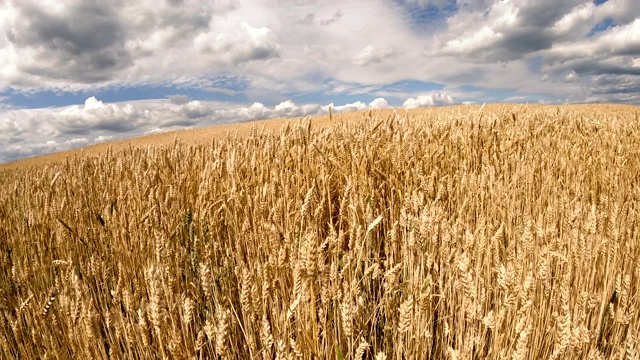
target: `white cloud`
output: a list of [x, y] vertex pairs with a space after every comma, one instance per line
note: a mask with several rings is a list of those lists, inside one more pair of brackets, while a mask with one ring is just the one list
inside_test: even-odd
[[[0, 163], [26, 157], [76, 148], [103, 142], [187, 128], [283, 117], [304, 117], [328, 112], [330, 107], [334, 113], [352, 112], [370, 109], [379, 109], [389, 107], [388, 101], [383, 98], [377, 98], [368, 103], [357, 101], [341, 105], [297, 104], [291, 100], [286, 100], [272, 107], [256, 102], [248, 106], [229, 103], [195, 100], [178, 104], [169, 99], [145, 100], [120, 103], [105, 103], [93, 96], [86, 99], [83, 105], [76, 105], [60, 108], [12, 110], [0, 114], [0, 141], [9, 145], [0, 149]], [[453, 97], [444, 94], [437, 93], [426, 96], [419, 96], [414, 100], [421, 106], [441, 105], [453, 101]]]
[[[460, 56], [468, 60], [481, 63], [488, 62], [517, 60], [531, 53], [551, 47], [559, 31], [552, 30], [558, 22], [571, 23], [571, 21], [563, 19], [564, 15], [581, 2], [577, 0], [571, 0], [560, 2], [543, 2], [531, 0], [507, 2], [497, 1], [490, 6], [486, 12], [460, 12], [447, 20], [448, 30], [441, 34], [436, 35], [436, 48], [431, 50], [428, 54]], [[559, 29], [570, 25], [558, 25]]]
[[633, 21], [639, 16], [640, 10], [640, 2], [633, 0], [611, 0], [599, 5], [594, 12], [595, 20], [599, 22], [604, 19], [609, 18], [620, 24], [625, 24]]
[[589, 84], [590, 92], [585, 101], [592, 102], [606, 103], [617, 102], [623, 102], [640, 104], [640, 75], [614, 74], [602, 74], [591, 78]]
[[557, 22], [553, 26], [552, 31], [559, 36], [576, 35], [584, 35], [589, 32], [591, 28], [595, 25], [594, 15], [598, 9], [594, 3], [590, 2], [588, 3], [584, 3], [577, 6], [570, 12], [565, 15]]
[[237, 65], [254, 60], [264, 60], [279, 56], [279, 46], [273, 33], [269, 28], [265, 27], [256, 28], [243, 21], [240, 25], [238, 29], [231, 33], [225, 33], [211, 32], [199, 35], [194, 40], [195, 47], [211, 62], [229, 65]]
[[[392, 3], [380, 0], [369, 2], [366, 7], [354, 2], [325, 1], [321, 2], [292, 1], [270, 4], [250, 0], [242, 3], [227, 1], [213, 3], [199, 0], [159, 2], [148, 0], [118, 4], [106, 3], [89, 6], [82, 0], [65, 0], [45, 6], [26, 1], [4, 1], [0, 8], [0, 28], [10, 35], [12, 42], [0, 35], [0, 89], [9, 86], [27, 89], [76, 90], [118, 85], [179, 83], [230, 95], [239, 95], [236, 89], [213, 86], [202, 79], [220, 74], [245, 77], [248, 87], [240, 91], [245, 98], [272, 102], [288, 93], [321, 92], [333, 91], [330, 82], [357, 84], [362, 89], [409, 79], [441, 83], [451, 86], [469, 84], [489, 87], [512, 86], [529, 89], [534, 85], [542, 87], [539, 76], [529, 77], [527, 63], [513, 65], [506, 76], [500, 64], [485, 63], [495, 59], [518, 59], [539, 48], [537, 41], [546, 49], [560, 30], [546, 31], [575, 9], [576, 0], [547, 5], [531, 0], [505, 3], [500, 1], [466, 1], [447, 21], [447, 28], [423, 34], [412, 25], [402, 7], [447, 7], [447, 1], [415, 1]], [[611, 3], [627, 8], [627, 18], [635, 6], [632, 0], [612, 0], [595, 8], [595, 12], [619, 17]], [[80, 18], [91, 9], [93, 15], [83, 17], [101, 26], [74, 27], [72, 19]], [[69, 44], [68, 50], [57, 52], [54, 43]], [[573, 29], [579, 21], [567, 19], [565, 29]], [[100, 29], [113, 29], [103, 40]], [[47, 25], [56, 31], [42, 31]]]
[[110, 141], [114, 139], [114, 136], [112, 135], [100, 135], [93, 140], [94, 143], [99, 143], [106, 142]]
[[[138, 84], [163, 84], [186, 81], [198, 86], [198, 79], [219, 74], [243, 76], [251, 81], [245, 95], [258, 100], [274, 100], [262, 98], [277, 91], [281, 97], [284, 92], [326, 90], [323, 83], [312, 79], [332, 77], [341, 82], [353, 81], [377, 84], [415, 77], [415, 72], [407, 64], [426, 69], [419, 47], [426, 37], [415, 33], [402, 17], [394, 13], [395, 6], [383, 1], [372, 1], [364, 8], [358, 3], [329, 1], [312, 4], [304, 1], [273, 4], [255, 1], [239, 2], [232, 1], [212, 2], [195, 0], [178, 3], [146, 0], [120, 3], [97, 3], [91, 8], [82, 0], [62, 0], [50, 6], [41, 6], [37, 1], [5, 1], [0, 7], [0, 29], [9, 34], [13, 28], [17, 31], [11, 42], [0, 35], [0, 89], [9, 86], [27, 90], [46, 89], [84, 90], [110, 86]], [[103, 27], [75, 27], [73, 19], [84, 18]], [[58, 52], [53, 44], [68, 44], [73, 50]], [[43, 31], [53, 23], [55, 31]], [[429, 71], [420, 76], [429, 81]], [[94, 11], [91, 16], [81, 16], [90, 10]], [[115, 30], [102, 33], [100, 29]], [[307, 18], [311, 21], [299, 22]]]
[[211, 2], [195, 0], [177, 3], [146, 0], [121, 3], [105, 2], [99, 3], [80, 0], [65, 0], [46, 4], [36, 1], [0, 1], [0, 90], [5, 86], [24, 88], [88, 89], [116, 84], [128, 83], [172, 81], [184, 77], [205, 75], [212, 70], [210, 66], [231, 67], [253, 61], [259, 62], [278, 57], [280, 50], [275, 33], [264, 22], [264, 15], [272, 11], [260, 4], [238, 6], [235, 1]]
[[178, 105], [182, 105], [187, 103], [192, 100], [188, 97], [189, 96], [178, 94], [174, 94], [176, 95], [170, 95], [166, 97], [174, 104]]
[[409, 98], [403, 103], [403, 107], [407, 108], [430, 107], [434, 106], [451, 105], [455, 102], [454, 98], [446, 94], [442, 93], [435, 93], [428, 95], [421, 95], [414, 98]]
[[[327, 81], [365, 85], [380, 85], [408, 79], [436, 82], [451, 86], [468, 84], [489, 87], [514, 87], [516, 91], [544, 92], [546, 84], [540, 81], [541, 74], [531, 74], [527, 63], [531, 55], [579, 42], [588, 42], [587, 34], [603, 19], [612, 19], [616, 25], [625, 26], [640, 16], [640, 2], [633, 0], [612, 0], [597, 6], [586, 0], [570, 0], [561, 2], [476, 0], [457, 3], [458, 12], [451, 12], [445, 28], [427, 32], [416, 30], [404, 9], [408, 7], [450, 7], [451, 2], [442, 0], [370, 1], [365, 8], [359, 3], [330, 0], [321, 2], [291, 1], [269, 4], [253, 0], [210, 2], [199, 0], [157, 2], [150, 0], [119, 3], [72, 0], [44, 3], [33, 0], [7, 1], [0, 4], [0, 88], [75, 90], [117, 85], [189, 83], [193, 86], [206, 87], [201, 78], [219, 74], [242, 76], [248, 80], [249, 88], [241, 90], [246, 98], [272, 102], [286, 93], [327, 91]], [[552, 93], [572, 93], [575, 87], [546, 90]], [[234, 94], [235, 89], [219, 88], [219, 93]], [[621, 38], [613, 42], [625, 44], [634, 38]], [[504, 62], [511, 62], [508, 73], [502, 69]], [[551, 64], [545, 53], [543, 64]]]
[[445, 55], [464, 55], [476, 52], [486, 48], [488, 44], [495, 43], [501, 39], [502, 35], [496, 32], [489, 26], [485, 26], [472, 33], [445, 41], [438, 51], [438, 53]]
[[66, 145], [72, 148], [80, 147], [85, 146], [90, 143], [89, 139], [85, 138], [74, 138], [67, 140], [63, 143]]
[[109, 104], [105, 105], [94, 97], [90, 97], [85, 101], [85, 105], [81, 107], [76, 105], [68, 107], [49, 115], [53, 117], [51, 123], [55, 129], [61, 133], [70, 134], [86, 134], [90, 132], [102, 130], [117, 132], [129, 132], [137, 126], [137, 122], [144, 118], [146, 114], [133, 107], [130, 103], [123, 106], [115, 104]]
[[565, 77], [565, 80], [569, 82], [576, 80], [578, 76], [577, 75], [574, 71], [570, 71]]
[[547, 64], [542, 67], [544, 81], [555, 83], [554, 87], [561, 83], [582, 87], [573, 91], [583, 97], [569, 98], [574, 101], [615, 102], [640, 103], [640, 96], [636, 95], [640, 90], [638, 83], [640, 76], [640, 69], [637, 65], [640, 52], [640, 17], [629, 23], [610, 28], [595, 34], [589, 39], [558, 43], [544, 53]]
[[367, 104], [366, 104], [361, 101], [356, 101], [356, 102], [338, 106], [336, 106], [332, 103], [322, 107], [322, 111], [326, 113], [330, 109], [334, 112], [338, 113], [345, 112], [351, 112], [364, 110], [368, 108]]
[[264, 111], [271, 117], [297, 117], [306, 116], [310, 115], [315, 114], [320, 110], [320, 106], [312, 104], [302, 105], [296, 105], [292, 100], [288, 100], [275, 106], [274, 111]]
[[380, 109], [389, 107], [388, 101], [386, 99], [382, 98], [376, 98], [376, 99], [369, 103], [369, 107], [375, 109]]
[[613, 55], [625, 55], [640, 54], [640, 17], [631, 23], [609, 29], [593, 38], [585, 39], [581, 41], [561, 42], [555, 45], [545, 53], [551, 60], [558, 61], [573, 59], [577, 57], [588, 57], [590, 61], [594, 61], [593, 57], [600, 58], [608, 58]]
[[389, 46], [383, 49], [377, 49], [376, 47], [369, 45], [362, 50], [354, 59], [354, 64], [361, 66], [366, 66], [371, 64], [375, 64], [383, 62], [387, 58], [392, 57], [395, 53], [395, 49], [391, 46]]
[[360, 101], [343, 105], [297, 104], [290, 100], [284, 101], [272, 107], [256, 102], [249, 106], [225, 103], [196, 100], [178, 103], [169, 99], [137, 101], [122, 103], [105, 103], [93, 96], [86, 99], [85, 104], [60, 108], [12, 110], [0, 114], [0, 141], [9, 145], [0, 150], [0, 162], [80, 147], [102, 142], [191, 127], [201, 127], [211, 125], [283, 117], [301, 117], [313, 115], [328, 111], [329, 105], [337, 112], [355, 111], [388, 104], [385, 99], [377, 98], [368, 105]]
[[105, 108], [103, 102], [96, 99], [97, 98], [93, 96], [91, 97], [86, 99], [85, 103], [84, 110], [89, 110]]
[[275, 106], [275, 110], [278, 111], [285, 111], [283, 112], [289, 111], [296, 108], [295, 104], [290, 100], [287, 100]]

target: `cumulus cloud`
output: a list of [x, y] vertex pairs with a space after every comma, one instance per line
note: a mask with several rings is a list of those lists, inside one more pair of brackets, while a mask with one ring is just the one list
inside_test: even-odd
[[12, 144], [20, 142], [24, 139], [23, 133], [27, 130], [22, 122], [20, 122], [16, 119], [6, 114], [3, 117], [0, 113], [0, 142], [7, 144]]
[[628, 75], [608, 74], [598, 75], [593, 77], [589, 85], [590, 92], [587, 97], [586, 101], [590, 102], [609, 103], [629, 103], [640, 104], [640, 75]]
[[155, 6], [156, 12], [146, 12], [147, 15], [136, 24], [139, 28], [133, 30], [151, 30], [147, 26], [151, 24], [162, 30], [153, 34], [159, 34], [157, 39], [161, 41], [161, 45], [172, 46], [186, 38], [189, 39], [195, 35], [209, 30], [211, 20], [214, 13], [225, 13], [236, 8], [233, 3], [229, 3], [225, 6], [224, 2], [206, 3], [194, 3], [191, 1], [166, 1], [169, 6], [161, 7]]
[[454, 98], [446, 94], [442, 93], [435, 93], [428, 95], [421, 95], [414, 98], [409, 98], [403, 103], [403, 107], [411, 109], [411, 108], [426, 107], [440, 106], [447, 105], [451, 105], [455, 102]]
[[34, 4], [27, 2], [13, 2], [15, 15], [4, 24], [5, 36], [11, 45], [5, 49], [6, 55], [21, 55], [19, 60], [12, 64], [18, 72], [27, 74], [35, 78], [70, 80], [83, 83], [96, 83], [111, 79], [118, 72], [133, 65], [133, 60], [125, 45], [126, 39], [125, 26], [115, 7], [115, 3], [109, 2], [77, 1], [59, 9], [53, 6], [45, 6], [41, 3]]
[[564, 15], [552, 27], [552, 33], [558, 36], [576, 35], [577, 36], [584, 35], [589, 32], [594, 25], [594, 17], [597, 7], [593, 2], [580, 4], [571, 10], [571, 11]]
[[[147, 0], [132, 2], [105, 2], [78, 0], [63, 0], [49, 4], [33, 0], [7, 0], [0, 3], [0, 90], [6, 86], [23, 89], [42, 87], [72, 89], [85, 89], [114, 84], [172, 80], [189, 76], [199, 76], [211, 71], [211, 64], [230, 66], [278, 57], [280, 50], [276, 35], [266, 26], [252, 26], [252, 21], [260, 16], [226, 16], [241, 9], [236, 1], [209, 2], [196, 0], [159, 2]], [[258, 10], [262, 5], [256, 5], [253, 9]]]
[[569, 82], [571, 82], [577, 79], [578, 76], [577, 75], [574, 71], [570, 71], [565, 77], [565, 80]]
[[447, 20], [449, 31], [436, 36], [438, 44], [437, 51], [429, 54], [461, 56], [469, 60], [480, 62], [511, 61], [537, 51], [550, 48], [553, 44], [557, 35], [553, 30], [555, 24], [561, 20], [565, 14], [581, 3], [581, 0], [573, 0], [558, 2], [543, 2], [531, 0], [522, 1], [494, 2], [486, 12], [460, 12]]
[[64, 151], [65, 149], [63, 144], [59, 144], [52, 140], [48, 140], [43, 143], [21, 144], [20, 145], [14, 144], [7, 146], [1, 155], [0, 160], [1, 162], [16, 160], [59, 151]]
[[375, 109], [381, 109], [389, 107], [388, 101], [386, 99], [382, 98], [376, 98], [371, 102], [369, 103], [369, 107]]
[[[273, 118], [305, 117], [328, 112], [330, 107], [335, 113], [359, 111], [371, 108], [376, 109], [388, 107], [388, 101], [383, 98], [376, 98], [368, 104], [361, 101], [341, 105], [297, 104], [289, 99], [271, 107], [257, 101], [248, 106], [210, 101], [195, 100], [175, 102], [169, 99], [157, 100], [147, 100], [119, 103], [105, 103], [93, 96], [86, 99], [83, 105], [75, 105], [61, 108], [12, 110], [0, 114], [0, 142], [8, 144], [6, 148], [0, 148], [0, 163], [26, 157], [70, 149], [113, 140], [193, 127], [200, 127], [218, 124], [234, 123]], [[433, 94], [435, 99], [439, 99], [440, 94]]]
[[321, 107], [320, 112], [324, 113], [328, 113], [331, 108], [331, 112], [342, 113], [360, 111], [368, 109], [381, 109], [389, 107], [388, 101], [383, 98], [376, 98], [368, 104], [361, 101], [356, 101], [352, 103], [348, 103], [344, 105], [337, 105], [337, 106], [332, 103]]
[[119, 133], [127, 132], [136, 128], [137, 122], [144, 118], [147, 114], [141, 112], [130, 104], [122, 106], [115, 104], [104, 104], [94, 97], [90, 97], [85, 102], [84, 106], [71, 106], [53, 114], [52, 126], [61, 133], [68, 134], [87, 134], [91, 132], [101, 130]]
[[[508, 86], [523, 90], [537, 86], [536, 93], [544, 89], [539, 74], [526, 74], [532, 53], [541, 56], [543, 65], [552, 66], [555, 60], [551, 51], [548, 55], [541, 52], [571, 44], [589, 41], [613, 30], [631, 24], [640, 15], [640, 2], [633, 0], [611, 0], [598, 5], [586, 0], [572, 0], [559, 2], [478, 0], [472, 1], [427, 0], [371, 1], [365, 9], [358, 3], [332, 0], [312, 3], [305, 1], [285, 1], [273, 4], [249, 0], [241, 3], [237, 1], [170, 0], [166, 1], [106, 2], [67, 0], [45, 3], [33, 0], [4, 0], [0, 4], [0, 91], [7, 88], [31, 91], [44, 88], [58, 91], [94, 89], [103, 86], [189, 82], [195, 87], [204, 87], [200, 80], [214, 74], [246, 76], [250, 85], [239, 94], [251, 99], [270, 101], [289, 93], [328, 91], [327, 80], [377, 86], [407, 79], [415, 79], [455, 86], [469, 84], [491, 87]], [[428, 30], [413, 26], [415, 21], [434, 21], [432, 14], [447, 25]], [[418, 19], [407, 19], [407, 9], [420, 9]], [[229, 95], [235, 90], [213, 86], [210, 90]], [[612, 28], [605, 31], [597, 25], [609, 21]], [[500, 68], [505, 62], [513, 63], [507, 71]]]
[[249, 61], [256, 60], [264, 60], [279, 56], [279, 47], [274, 34], [269, 28], [265, 27], [256, 28], [251, 26], [246, 22], [242, 22], [236, 32], [231, 34], [221, 34], [213, 32], [200, 35], [194, 41], [196, 48], [202, 53], [208, 56], [211, 62], [232, 65], [242, 64]]
[[94, 143], [99, 143], [106, 142], [110, 141], [114, 139], [114, 136], [112, 135], [100, 135], [93, 140]]
[[[25, 89], [87, 90], [105, 86], [145, 84], [188, 83], [192, 86], [203, 88], [202, 79], [214, 75], [244, 76], [249, 84], [239, 95], [262, 101], [272, 101], [286, 94], [298, 92], [319, 92], [329, 90], [327, 80], [377, 86], [407, 79], [415, 79], [442, 83], [458, 77], [470, 81], [469, 76], [459, 76], [471, 70], [474, 57], [470, 55], [451, 68], [451, 62], [436, 44], [451, 50], [457, 40], [479, 33], [475, 27], [474, 18], [482, 19], [486, 9], [493, 9], [487, 17], [492, 27], [501, 9], [514, 5], [481, 1], [467, 2], [458, 5], [457, 13], [449, 13], [448, 28], [423, 34], [409, 23], [401, 7], [451, 8], [451, 1], [401, 1], [397, 2], [373, 1], [364, 9], [358, 3], [329, 1], [312, 4], [307, 2], [283, 2], [276, 5], [266, 5], [262, 2], [208, 1], [194, 0], [157, 2], [149, 0], [135, 2], [101, 3], [76, 0], [64, 0], [46, 5], [27, 0], [6, 0], [0, 7], [0, 29], [6, 34], [13, 34], [15, 28], [14, 42], [0, 40], [0, 90], [5, 87]], [[93, 47], [85, 46], [77, 59], [66, 55], [59, 58], [61, 67], [46, 61], [50, 52], [56, 52], [56, 41], [73, 44], [96, 43]], [[97, 33], [80, 37], [84, 19], [100, 25], [108, 34], [103, 40]], [[65, 31], [57, 31], [62, 35], [40, 36], [47, 24], [53, 24]], [[495, 69], [485, 69], [478, 72], [492, 79], [501, 79], [494, 76]], [[224, 90], [223, 95], [236, 90], [212, 86], [211, 91]], [[536, 9], [532, 1], [524, 1], [522, 8]], [[421, 45], [427, 48], [429, 57], [422, 57]], [[523, 9], [525, 17], [518, 13], [518, 18], [531, 19]], [[98, 8], [88, 16], [90, 6]], [[36, 23], [31, 18], [43, 19]]]
[[[640, 57], [640, 2], [629, 0], [610, 0], [602, 4], [584, 0], [574, 0], [562, 2], [522, 1], [480, 1], [471, 6], [461, 7], [458, 12], [447, 19], [447, 29], [435, 34], [433, 43], [426, 44], [423, 53], [429, 59], [439, 58], [456, 61], [456, 69], [442, 68], [443, 82], [450, 87], [455, 84], [463, 85], [472, 83], [489, 88], [500, 87], [513, 89], [525, 97], [527, 93], [546, 94], [549, 98], [563, 99], [582, 102], [594, 98], [590, 85], [593, 77], [606, 74], [632, 76], [640, 73], [633, 65], [634, 59]], [[628, 96], [621, 96], [627, 101], [632, 102]]]
[[343, 105], [336, 106], [332, 103], [322, 107], [322, 112], [329, 112], [329, 108], [333, 112], [338, 112], [336, 113], [345, 112], [351, 112], [364, 110], [368, 108], [367, 104], [366, 104], [361, 101], [356, 101], [356, 102]]
[[[22, 158], [80, 147], [102, 142], [189, 127], [249, 121], [269, 118], [286, 117], [303, 117], [317, 114], [322, 112], [323, 107], [318, 104], [297, 104], [290, 100], [284, 101], [272, 107], [256, 102], [249, 106], [236, 105], [228, 103], [194, 100], [186, 102], [168, 100], [152, 100], [121, 103], [105, 103], [95, 97], [88, 97], [84, 104], [60, 108], [11, 110], [0, 114], [0, 142], [8, 145], [0, 150], [0, 162], [12, 161]], [[336, 112], [360, 110], [368, 108], [365, 103], [357, 102], [334, 107]], [[386, 103], [385, 99], [376, 99], [372, 104], [381, 104]]]
[[191, 100], [188, 96], [180, 94], [176, 94], [174, 95], [170, 95], [166, 97], [171, 101], [171, 103], [178, 105], [182, 105], [187, 103]]
[[371, 64], [380, 63], [387, 58], [392, 56], [395, 54], [395, 50], [391, 45], [383, 49], [379, 49], [373, 46], [366, 46], [354, 59], [354, 63], [360, 66], [365, 66]]
[[462, 57], [467, 60], [478, 63], [485, 63], [517, 60], [537, 52], [570, 44], [577, 40], [586, 43], [599, 24], [607, 20], [615, 25], [624, 25], [637, 20], [640, 10], [640, 2], [629, 0], [611, 0], [599, 6], [590, 1], [576, 0], [557, 2], [545, 2], [530, 0], [522, 1], [497, 1], [487, 6], [486, 11], [461, 11], [447, 19], [448, 30], [435, 36], [437, 45], [435, 48], [429, 48], [424, 54], [441, 56], [446, 55]]
[[306, 105], [296, 105], [292, 100], [288, 100], [275, 106], [274, 112], [267, 112], [274, 117], [296, 117], [312, 115], [317, 113], [320, 107], [317, 105], [310, 104]]
[[[559, 69], [578, 64], [583, 64], [583, 66], [575, 66], [584, 69], [576, 70], [576, 72], [595, 72], [612, 71], [612, 67], [620, 67], [618, 72], [628, 69], [630, 73], [635, 73], [636, 69], [633, 65], [636, 58], [640, 56], [640, 17], [628, 24], [615, 27], [603, 32], [592, 38], [580, 41], [566, 42], [560, 42], [548, 50], [545, 55], [550, 64], [549, 68]], [[626, 60], [626, 63], [620, 63], [616, 66], [616, 60]]]
[[[544, 52], [546, 63], [542, 68], [545, 80], [554, 82], [575, 82], [580, 78], [587, 85], [588, 93], [585, 101], [636, 102], [637, 97], [629, 96], [629, 87], [634, 88], [633, 84], [640, 75], [639, 61], [640, 57], [640, 17], [627, 24], [616, 26], [595, 34], [590, 39], [568, 42], [560, 42]], [[616, 93], [620, 96], [616, 100]]]

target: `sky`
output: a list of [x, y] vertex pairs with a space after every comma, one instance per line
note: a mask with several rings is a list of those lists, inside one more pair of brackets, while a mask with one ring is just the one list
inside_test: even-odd
[[504, 102], [523, 103], [626, 103], [640, 105], [640, 0], [557, 1], [553, 0], [340, 0], [205, 1], [193, 0], [58, 0], [0, 0], [0, 163], [114, 140], [173, 130], [278, 117], [302, 117], [324, 113], [391, 107], [413, 108], [459, 104]]

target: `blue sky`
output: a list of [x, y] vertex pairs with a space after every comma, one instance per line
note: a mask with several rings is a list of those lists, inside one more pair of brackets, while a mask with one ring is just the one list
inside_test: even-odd
[[388, 107], [421, 107], [490, 102], [576, 103], [595, 102], [640, 104], [640, 2], [633, 0], [586, 1], [494, 0], [380, 0], [358, 1], [281, 0], [277, 2], [232, 0], [208, 1], [195, 0], [129, 1], [66, 0], [53, 2], [33, 0], [0, 0], [0, 163], [111, 140], [185, 128], [277, 117], [306, 116], [326, 112], [330, 105], [336, 112]]

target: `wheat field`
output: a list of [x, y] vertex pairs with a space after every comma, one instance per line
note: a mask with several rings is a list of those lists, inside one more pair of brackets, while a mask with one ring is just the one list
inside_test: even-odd
[[166, 145], [128, 147], [0, 172], [0, 359], [622, 359], [640, 358], [640, 124], [637, 107], [604, 105], [559, 106], [497, 105], [450, 107], [416, 111], [378, 111], [332, 116], [330, 126], [314, 119], [297, 119], [281, 129], [253, 126], [244, 136], [220, 136], [196, 143], [178, 139]]

